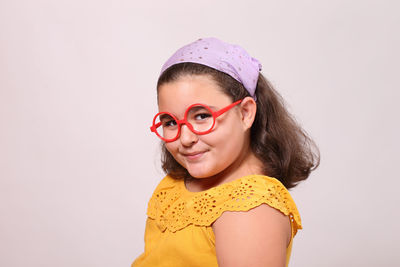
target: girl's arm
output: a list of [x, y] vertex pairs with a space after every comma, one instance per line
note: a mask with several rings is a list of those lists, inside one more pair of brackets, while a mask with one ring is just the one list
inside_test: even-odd
[[214, 222], [213, 227], [216, 241], [216, 251], [218, 263], [220, 267], [284, 267], [286, 266], [286, 250], [289, 244], [291, 237], [291, 229], [289, 217], [277, 210], [265, 204], [263, 204], [246, 212], [236, 211], [229, 211], [225, 212]]

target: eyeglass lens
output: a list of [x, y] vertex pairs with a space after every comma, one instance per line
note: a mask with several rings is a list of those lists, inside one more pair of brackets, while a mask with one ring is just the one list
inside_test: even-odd
[[[197, 105], [190, 108], [187, 112], [187, 117], [186, 119], [188, 124], [190, 124], [194, 131], [198, 134], [204, 133], [208, 131], [212, 128], [214, 122], [214, 118], [211, 111], [207, 108], [201, 105]], [[157, 116], [155, 123], [156, 124], [160, 123], [160, 126], [156, 129], [158, 134], [162, 137], [166, 139], [173, 139], [177, 136], [179, 131], [179, 127], [175, 118], [170, 115], [166, 113], [162, 113]]]

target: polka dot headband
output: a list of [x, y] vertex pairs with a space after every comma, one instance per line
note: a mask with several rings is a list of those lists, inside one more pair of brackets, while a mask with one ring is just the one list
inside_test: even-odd
[[226, 43], [215, 38], [203, 38], [182, 47], [173, 54], [162, 67], [161, 74], [167, 69], [173, 65], [186, 62], [202, 64], [225, 73], [229, 75], [241, 83], [247, 90], [254, 99], [259, 72], [262, 67], [260, 63], [257, 59], [253, 58], [240, 46]]

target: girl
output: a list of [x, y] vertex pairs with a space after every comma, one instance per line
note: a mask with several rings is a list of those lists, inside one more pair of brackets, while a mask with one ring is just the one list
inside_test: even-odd
[[154, 116], [151, 129], [162, 141], [162, 166], [167, 175], [156, 188], [148, 204], [145, 238], [145, 251], [132, 263], [133, 267], [156, 266], [190, 267], [229, 266], [287, 266], [291, 252], [292, 240], [301, 225], [300, 217], [295, 204], [287, 190], [308, 177], [310, 172], [319, 165], [318, 151], [313, 143], [285, 109], [280, 96], [260, 73], [261, 64], [240, 47], [226, 43], [214, 38], [204, 38], [180, 48], [163, 66], [157, 85], [159, 113]]

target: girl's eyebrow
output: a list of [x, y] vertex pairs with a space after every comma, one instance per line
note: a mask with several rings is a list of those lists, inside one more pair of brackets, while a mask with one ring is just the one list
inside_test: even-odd
[[200, 104], [202, 105], [191, 107], [193, 108], [197, 108], [198, 109], [203, 107], [201, 106], [205, 106], [211, 108], [209, 109], [213, 109], [218, 110], [218, 107], [212, 106], [205, 104]]
[[[160, 117], [160, 119], [165, 119], [169, 118], [167, 119], [172, 119], [172, 117], [170, 115], [166, 114], [162, 114]], [[218, 107], [210, 105], [202, 104], [203, 105], [207, 106], [214, 111], [218, 111], [219, 109]], [[174, 116], [176, 116], [175, 113]]]
[[219, 109], [219, 108], [211, 105], [205, 105], [207, 106], [214, 111], [220, 110]]
[[173, 119], [170, 115], [166, 114], [161, 114], [160, 116], [160, 120], [167, 119]]
[[200, 104], [208, 107], [211, 109], [211, 110], [215, 112], [219, 110], [220, 108], [210, 105], [204, 104]]

